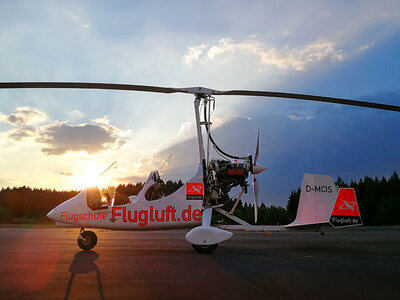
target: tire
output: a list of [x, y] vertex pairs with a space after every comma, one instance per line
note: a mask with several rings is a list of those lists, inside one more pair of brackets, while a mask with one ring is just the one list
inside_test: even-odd
[[198, 245], [192, 244], [193, 249], [198, 253], [203, 254], [209, 254], [211, 253], [217, 248], [218, 244], [208, 245]]
[[94, 248], [97, 243], [97, 237], [95, 233], [91, 231], [86, 231], [82, 232], [80, 237], [78, 237], [78, 245], [81, 249], [86, 250], [90, 250], [93, 248]]
[[324, 231], [319, 231], [318, 234], [322, 236], [323, 234], [324, 236]]

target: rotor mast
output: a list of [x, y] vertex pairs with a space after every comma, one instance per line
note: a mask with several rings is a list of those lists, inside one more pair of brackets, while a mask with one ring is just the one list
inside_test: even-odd
[[202, 132], [200, 117], [200, 105], [203, 98], [204, 100], [204, 95], [202, 94], [197, 94], [196, 93], [194, 102], [195, 114], [197, 133], [198, 138], [199, 154], [200, 164], [203, 164], [205, 161], [205, 155], [203, 139]]

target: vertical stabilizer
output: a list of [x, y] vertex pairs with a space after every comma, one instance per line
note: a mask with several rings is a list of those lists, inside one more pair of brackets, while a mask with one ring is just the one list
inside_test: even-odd
[[353, 188], [340, 188], [332, 214], [330, 218], [330, 224], [334, 227], [342, 227], [355, 226], [362, 225], [362, 222], [358, 205], [355, 192]]
[[304, 174], [303, 180], [297, 213], [295, 221], [284, 227], [302, 227], [310, 225], [324, 224], [329, 222], [331, 215], [337, 196], [337, 191], [332, 177], [324, 175], [312, 174]]

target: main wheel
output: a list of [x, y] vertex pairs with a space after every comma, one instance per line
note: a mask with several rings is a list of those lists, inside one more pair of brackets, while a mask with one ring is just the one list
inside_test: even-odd
[[81, 249], [85, 250], [89, 250], [93, 248], [94, 248], [97, 243], [97, 237], [95, 233], [91, 231], [83, 231], [78, 238], [78, 244]]
[[208, 245], [198, 245], [192, 244], [193, 249], [198, 253], [203, 254], [207, 254], [211, 253], [217, 248], [218, 244]]

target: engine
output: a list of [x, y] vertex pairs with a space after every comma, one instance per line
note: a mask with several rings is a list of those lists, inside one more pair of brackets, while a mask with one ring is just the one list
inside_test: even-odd
[[221, 198], [226, 198], [228, 194], [231, 189], [237, 186], [241, 186], [247, 194], [247, 188], [248, 184], [246, 180], [249, 174], [251, 166], [251, 162], [244, 161], [243, 163], [240, 163], [236, 160], [232, 162], [227, 160], [219, 160], [215, 159], [210, 161], [208, 168], [207, 181], [207, 189], [210, 200], [215, 201]]

